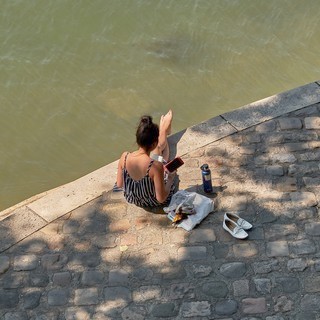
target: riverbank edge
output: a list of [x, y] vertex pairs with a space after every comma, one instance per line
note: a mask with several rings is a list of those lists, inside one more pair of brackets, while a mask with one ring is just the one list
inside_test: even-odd
[[[0, 253], [50, 223], [100, 196], [103, 192], [111, 190], [115, 182], [118, 159], [117, 160], [76, 180], [34, 196], [0, 212], [0, 229], [2, 234], [0, 246]], [[320, 81], [316, 81], [269, 97], [268, 97], [212, 118], [176, 133], [169, 137], [172, 156], [176, 154], [182, 157], [188, 153], [218, 140], [269, 120], [320, 102]]]

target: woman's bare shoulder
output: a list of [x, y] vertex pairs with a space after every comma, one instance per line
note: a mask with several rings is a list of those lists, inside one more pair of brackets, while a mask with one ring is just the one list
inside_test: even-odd
[[126, 155], [130, 152], [126, 151], [122, 153], [119, 159], [119, 161], [122, 165], [124, 161], [124, 160], [126, 156]]
[[131, 152], [125, 151], [121, 154], [120, 160], [121, 159], [122, 159], [126, 157], [126, 155], [130, 153]]

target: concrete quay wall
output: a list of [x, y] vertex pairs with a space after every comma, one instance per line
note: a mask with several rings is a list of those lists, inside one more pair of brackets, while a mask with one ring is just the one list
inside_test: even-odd
[[[35, 196], [1, 212], [0, 213], [0, 228], [1, 234], [0, 253], [24, 238], [64, 215], [98, 197], [104, 192], [110, 190], [114, 184], [117, 165], [117, 160], [97, 170], [74, 181]], [[320, 80], [294, 89], [274, 95], [202, 122], [172, 135], [169, 139], [172, 153], [182, 156], [223, 138], [251, 127], [286, 114], [315, 104], [320, 102]]]

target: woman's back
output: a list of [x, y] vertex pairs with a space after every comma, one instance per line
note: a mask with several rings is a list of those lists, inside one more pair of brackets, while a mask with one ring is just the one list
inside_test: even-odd
[[124, 184], [124, 195], [126, 199], [129, 203], [133, 203], [138, 206], [145, 207], [152, 207], [161, 205], [156, 198], [155, 188], [153, 180], [150, 176], [149, 173], [154, 161], [149, 158], [136, 157], [128, 152], [125, 157], [124, 164], [123, 172]]

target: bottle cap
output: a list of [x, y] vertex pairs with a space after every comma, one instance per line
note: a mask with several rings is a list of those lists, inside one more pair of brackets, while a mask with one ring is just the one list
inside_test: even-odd
[[202, 170], [208, 170], [209, 167], [208, 164], [204, 164], [199, 168]]

